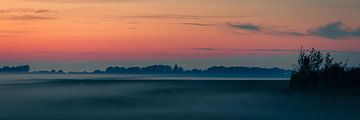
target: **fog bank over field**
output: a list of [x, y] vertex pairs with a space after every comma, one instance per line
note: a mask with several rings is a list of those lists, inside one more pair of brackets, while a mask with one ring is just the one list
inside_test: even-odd
[[[358, 112], [360, 109], [360, 98], [356, 96], [341, 96], [335, 98], [331, 96], [303, 95], [288, 93], [288, 81], [270, 80], [207, 80], [192, 80], [188, 79], [184, 80], [150, 80], [153, 76], [125, 76], [121, 77], [107, 76], [86, 76], [82, 75], [68, 76], [54, 75], [50, 76], [46, 75], [30, 75], [20, 77], [1, 77], [0, 84], [0, 96], [7, 96], [0, 99], [0, 119], [16, 119], [37, 120], [41, 119], [64, 120], [77, 120], [81, 119], [94, 120], [114, 119], [135, 120], [166, 120], [170, 119], [177, 120], [197, 120], [201, 119], [214, 120], [224, 119], [229, 120], [236, 120], [240, 119], [253, 120], [286, 120], [290, 119], [301, 120], [305, 119], [310, 120], [316, 120], [320, 119], [335, 120], [341, 119], [354, 120], [360, 119]], [[128, 80], [132, 78], [145, 78], [149, 80]]]

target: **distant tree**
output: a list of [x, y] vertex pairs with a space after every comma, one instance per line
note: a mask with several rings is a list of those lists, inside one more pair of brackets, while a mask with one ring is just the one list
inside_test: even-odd
[[30, 66], [28, 65], [22, 65], [20, 66], [15, 66], [13, 67], [5, 66], [1, 68], [0, 67], [0, 72], [5, 72], [9, 73], [10, 71], [10, 73], [15, 72], [16, 73], [21, 72], [22, 73], [26, 73], [30, 71]]
[[102, 71], [98, 69], [98, 70], [93, 71], [92, 73], [96, 74], [103, 73], [103, 71]]
[[188, 72], [190, 73], [202, 73], [203, 71], [199, 69], [192, 69], [192, 70]]
[[126, 69], [125, 67], [109, 67], [104, 71], [107, 73], [124, 73]]
[[126, 69], [126, 73], [141, 73], [141, 68], [139, 67], [130, 67]]
[[153, 66], [148, 66], [141, 69], [142, 72], [145, 73], [151, 73], [158, 74], [167, 73], [171, 73], [172, 71], [172, 67], [167, 65], [151, 65]]
[[66, 73], [62, 70], [58, 70], [57, 73], [63, 74]]
[[174, 64], [173, 71], [175, 73], [183, 73], [184, 71], [185, 70], [181, 67], [180, 67], [176, 64], [175, 66]]

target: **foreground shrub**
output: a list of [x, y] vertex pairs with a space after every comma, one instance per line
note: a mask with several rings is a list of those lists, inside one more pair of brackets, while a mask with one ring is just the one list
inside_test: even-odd
[[328, 52], [325, 56], [320, 51], [313, 49], [311, 50], [301, 50], [300, 53], [297, 66], [295, 66], [295, 70], [293, 72], [290, 80], [289, 87], [292, 91], [300, 91], [309, 92], [313, 91], [328, 92], [339, 92], [360, 89], [360, 68], [351, 68], [347, 67], [346, 63], [340, 62], [334, 62], [334, 60]]

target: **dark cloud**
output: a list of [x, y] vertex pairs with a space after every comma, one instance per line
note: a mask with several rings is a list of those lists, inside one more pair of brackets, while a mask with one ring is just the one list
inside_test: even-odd
[[[300, 37], [309, 36], [321, 37], [336, 40], [353, 37], [360, 37], [360, 26], [355, 29], [348, 28], [344, 27], [343, 23], [341, 22], [333, 22], [322, 26], [317, 27], [310, 29], [305, 32], [290, 31], [282, 30], [277, 30], [273, 28], [258, 25], [249, 23], [245, 24], [241, 24], [227, 23], [224, 25], [233, 29], [247, 31], [254, 31], [258, 33], [281, 36], [279, 35], [296, 36]], [[198, 24], [200, 27], [202, 24]], [[197, 25], [196, 23], [192, 25]]]
[[334, 39], [339, 39], [351, 37], [360, 37], [360, 27], [359, 27], [356, 29], [351, 29], [345, 28], [342, 22], [332, 22], [334, 23], [330, 23], [311, 30], [309, 30], [307, 34], [314, 36], [325, 37], [325, 38]]
[[41, 10], [36, 10], [33, 12], [38, 13], [45, 13], [54, 12], [54, 11], [47, 9], [39, 9]]
[[193, 50], [204, 51], [217, 51], [222, 49], [212, 48], [192, 48]]
[[277, 30], [271, 27], [268, 27], [255, 24], [249, 23], [226, 23], [222, 26], [229, 27], [232, 29], [246, 31], [254, 32], [264, 34], [275, 35], [279, 36], [284, 35], [303, 36], [304, 36], [304, 34], [299, 32], [291, 31], [283, 31]]
[[247, 23], [243, 24], [239, 23], [241, 24], [232, 23], [228, 23], [227, 25], [233, 28], [244, 30], [249, 31], [255, 31], [259, 32], [262, 31], [262, 27], [258, 25]]
[[199, 26], [207, 27], [211, 26], [215, 26], [215, 24], [210, 24], [196, 23], [179, 23], [182, 24], [186, 25]]

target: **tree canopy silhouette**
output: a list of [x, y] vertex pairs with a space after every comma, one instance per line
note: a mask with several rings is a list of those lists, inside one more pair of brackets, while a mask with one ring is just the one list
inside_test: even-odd
[[352, 68], [348, 67], [346, 63], [342, 62], [335, 62], [328, 52], [325, 56], [321, 51], [313, 49], [309, 50], [305, 50], [301, 49], [297, 63], [298, 63], [295, 69], [292, 73], [291, 79], [289, 85], [290, 89], [294, 91], [314, 91], [329, 92], [336, 91], [338, 92], [352, 90], [360, 88], [360, 68]]
[[121, 67], [115, 66], [106, 68], [105, 71], [97, 70], [91, 73], [100, 74], [185, 74], [198, 75], [225, 76], [248, 76], [269, 77], [287, 77], [290, 75], [290, 71], [278, 68], [271, 68], [249, 67], [240, 67], [234, 66], [230, 67], [220, 66], [212, 66], [207, 69], [203, 70], [199, 69], [186, 70], [182, 67], [177, 65], [172, 66], [166, 65], [151, 65], [153, 66], [139, 67]]

